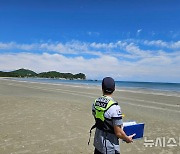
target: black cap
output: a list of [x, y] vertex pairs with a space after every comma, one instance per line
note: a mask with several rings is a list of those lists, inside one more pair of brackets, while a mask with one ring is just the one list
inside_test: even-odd
[[113, 78], [109, 77], [105, 77], [102, 82], [102, 88], [104, 91], [104, 92], [108, 93], [112, 93], [115, 89], [115, 82]]

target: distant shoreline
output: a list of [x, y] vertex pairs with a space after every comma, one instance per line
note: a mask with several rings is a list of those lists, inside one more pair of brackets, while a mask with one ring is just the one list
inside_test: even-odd
[[[13, 81], [20, 82], [36, 83], [54, 85], [63, 85], [61, 84], [68, 86], [77, 87], [92, 88], [97, 88], [97, 87], [101, 89], [101, 82], [99, 79], [98, 81], [92, 80], [76, 80], [60, 79], [42, 78], [10, 78], [6, 77], [4, 78], [0, 78], [1, 79]], [[175, 91], [175, 90], [156, 89], [152, 89], [147, 87], [148, 88], [136, 87], [131, 87], [126, 85], [133, 83], [131, 82], [123, 82], [123, 84], [127, 86], [125, 86], [119, 85], [122, 83], [117, 81], [116, 84], [116, 91], [123, 92], [138, 93], [147, 94], [158, 95], [171, 96], [180, 97], [180, 90]], [[179, 87], [180, 89], [180, 86], [178, 83]], [[135, 81], [134, 83], [136, 83]]]

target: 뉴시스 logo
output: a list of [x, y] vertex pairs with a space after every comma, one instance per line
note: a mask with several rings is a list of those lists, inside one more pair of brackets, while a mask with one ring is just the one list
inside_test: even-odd
[[157, 137], [157, 138], [153, 140], [154, 139], [147, 139], [147, 137], [144, 137], [144, 146], [147, 147], [154, 147], [152, 146], [156, 147], [160, 146], [161, 147], [177, 147], [179, 146], [180, 148], [180, 136], [179, 138], [177, 137], [168, 137], [170, 138], [164, 137]]

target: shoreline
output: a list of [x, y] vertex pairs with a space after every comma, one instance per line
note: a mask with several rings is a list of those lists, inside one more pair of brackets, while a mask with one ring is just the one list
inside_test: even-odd
[[[116, 89], [116, 91], [123, 92], [137, 93], [142, 94], [147, 94], [167, 96], [171, 96], [180, 97], [180, 92], [178, 91], [163, 90], [153, 89], [138, 88], [134, 87], [129, 87], [125, 88], [117, 86]], [[30, 81], [16, 80], [17, 79], [13, 77], [9, 79], [9, 76], [8, 78], [5, 77], [1, 78], [0, 77], [0, 81], [1, 79], [6, 80], [25, 83], [27, 82], [28, 83], [36, 83], [48, 85], [53, 85], [57, 86], [59, 85], [63, 85], [71, 87], [75, 87], [92, 88], [100, 88], [101, 90], [101, 85], [97, 85], [76, 83], [64, 82], [59, 83], [55, 83], [41, 82], [43, 81], [38, 82], [34, 81]]]
[[[179, 95], [172, 95], [171, 91], [169, 94], [159, 93], [149, 90], [149, 91], [137, 91], [122, 90], [116, 89], [116, 91], [114, 93], [114, 97], [118, 99], [120, 98], [123, 99], [127, 100], [127, 102], [124, 104], [128, 104], [132, 106], [138, 106], [142, 108], [151, 108], [157, 110], [171, 111], [173, 110], [165, 107], [170, 107], [178, 109], [173, 111], [179, 113], [180, 113], [180, 108]], [[95, 85], [91, 85], [73, 84], [67, 83], [69, 84], [63, 83], [57, 83], [59, 84], [53, 83], [48, 83], [36, 82], [26, 81], [12, 80], [8, 80], [8, 79], [5, 81], [12, 81], [13, 83], [9, 85], [27, 87], [25, 88], [39, 89], [47, 91], [64, 91], [65, 93], [69, 93], [68, 92], [78, 96], [86, 96], [92, 98], [99, 96], [89, 92], [87, 93], [86, 91], [101, 91], [101, 86]], [[169, 100], [173, 99], [174, 101], [174, 103], [165, 103], [167, 102], [163, 100], [165, 99]], [[45, 88], [37, 87], [37, 85], [41, 85], [47, 87], [45, 86], [49, 86], [52, 88]], [[29, 84], [27, 86], [19, 84], [14, 84], [14, 82], [16, 83]], [[137, 98], [131, 98], [127, 97], [130, 95], [133, 95]], [[162, 107], [153, 107], [152, 104], [156, 105], [160, 105]], [[128, 101], [133, 101], [138, 102], [138, 104], [135, 104]], [[76, 89], [80, 89], [81, 91], [82, 92], [77, 92]], [[146, 99], [142, 99], [141, 96], [146, 97]], [[28, 86], [31, 85], [32, 85], [32, 84], [36, 86]], [[68, 89], [69, 90], [64, 90], [64, 88]], [[84, 92], [83, 90], [87, 89]], [[62, 85], [62, 88], [58, 88], [61, 87]], [[154, 98], [154, 100], [151, 99]], [[162, 100], [159, 99], [161, 98]]]

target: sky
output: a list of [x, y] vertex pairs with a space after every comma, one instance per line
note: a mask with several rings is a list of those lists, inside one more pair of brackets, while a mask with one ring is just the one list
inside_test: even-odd
[[0, 71], [10, 71], [21, 68], [31, 69], [36, 72], [53, 71], [77, 73], [81, 72], [86, 74], [88, 79], [101, 79], [106, 76], [112, 76], [115, 80], [126, 81], [138, 81], [161, 82], [180, 82], [180, 1], [178, 0], [67, 0], [0, 0]]

